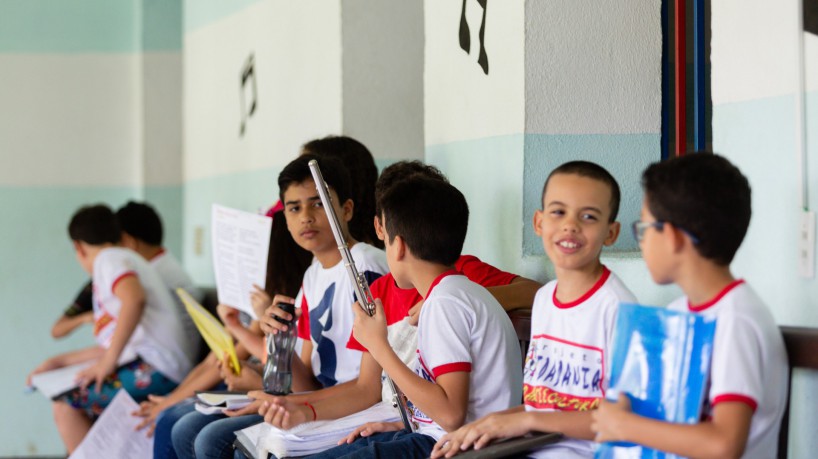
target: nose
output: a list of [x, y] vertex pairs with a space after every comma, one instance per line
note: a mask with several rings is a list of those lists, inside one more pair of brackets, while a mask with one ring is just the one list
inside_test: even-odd
[[579, 230], [579, 226], [578, 222], [575, 218], [569, 217], [564, 219], [562, 229], [563, 232], [567, 232], [574, 233]]
[[313, 223], [315, 220], [314, 212], [317, 210], [319, 211], [323, 211], [323, 209], [317, 209], [312, 206], [304, 206], [299, 214], [299, 218], [302, 224]]

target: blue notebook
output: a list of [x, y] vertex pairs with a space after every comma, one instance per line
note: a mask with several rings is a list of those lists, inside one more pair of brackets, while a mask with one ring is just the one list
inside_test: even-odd
[[[699, 423], [704, 399], [716, 326], [715, 320], [689, 313], [632, 304], [624, 304], [620, 307], [615, 328], [608, 397], [615, 398], [620, 392], [629, 395], [633, 412], [648, 417], [678, 423]], [[675, 458], [679, 456], [628, 443], [610, 442], [601, 444], [595, 454], [595, 459], [640, 458]]]

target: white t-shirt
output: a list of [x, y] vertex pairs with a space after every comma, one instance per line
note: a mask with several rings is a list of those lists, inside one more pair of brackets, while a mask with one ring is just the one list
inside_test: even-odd
[[145, 305], [139, 322], [121, 354], [125, 355], [138, 354], [142, 359], [168, 378], [179, 383], [191, 369], [191, 348], [195, 344], [187, 339], [179, 312], [169, 291], [156, 272], [140, 255], [128, 249], [116, 247], [101, 250], [94, 261], [93, 277], [94, 335], [99, 345], [104, 348], [109, 347], [120, 315], [121, 302], [113, 291], [119, 281], [130, 276], [135, 276], [139, 281], [145, 293]]
[[200, 335], [191, 317], [188, 313], [183, 303], [176, 293], [177, 288], [182, 288], [190, 294], [197, 302], [201, 302], [204, 294], [196, 287], [188, 274], [181, 266], [172, 254], [163, 249], [161, 252], [150, 260], [150, 265], [154, 267], [161, 279], [169, 290], [178, 310], [183, 323], [186, 337], [193, 345], [188, 348], [194, 353], [188, 357], [195, 359], [198, 353], [198, 348], [201, 341]]
[[741, 279], [729, 285], [710, 302], [693, 307], [685, 296], [668, 305], [670, 310], [689, 311], [717, 320], [710, 371], [709, 390], [703, 413], [704, 417], [710, 417], [714, 406], [723, 401], [735, 401], [747, 404], [754, 412], [743, 458], [771, 458], [776, 456], [779, 430], [787, 398], [788, 384], [788, 368], [787, 357], [780, 331], [768, 309], [749, 286]]
[[[615, 275], [603, 266], [603, 275], [595, 285], [580, 298], [570, 303], [560, 303], [556, 297], [558, 282], [553, 280], [537, 291], [532, 310], [531, 337], [524, 370], [523, 402], [527, 411], [585, 411], [595, 409], [605, 395], [608, 383], [615, 320], [620, 303], [636, 303], [636, 298]], [[557, 444], [546, 447], [530, 455], [537, 458], [593, 457], [593, 441], [567, 438]]]
[[[311, 340], [313, 347], [311, 361], [313, 374], [325, 388], [359, 377], [361, 351], [346, 348], [354, 320], [354, 314], [351, 306], [356, 300], [355, 290], [342, 260], [331, 268], [324, 269], [315, 259], [304, 274], [302, 287], [296, 298], [296, 304], [302, 306], [302, 314], [298, 323], [298, 335], [300, 339]], [[350, 250], [357, 269], [371, 283], [388, 271], [384, 252], [367, 244], [358, 242]]]
[[[519, 403], [521, 396], [521, 359], [517, 337], [508, 315], [492, 295], [483, 287], [455, 271], [450, 271], [438, 277], [432, 284], [420, 313], [417, 335], [418, 339], [417, 358], [414, 369], [417, 374], [432, 383], [443, 374], [461, 371], [469, 372], [469, 398], [465, 422], [472, 422], [493, 412], [504, 410]], [[438, 439], [447, 432], [416, 406], [412, 405], [410, 409], [413, 419], [418, 425], [417, 432]]]

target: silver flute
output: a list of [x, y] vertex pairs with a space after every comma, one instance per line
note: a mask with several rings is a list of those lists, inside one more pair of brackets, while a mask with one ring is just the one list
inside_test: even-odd
[[[346, 270], [355, 288], [359, 305], [369, 316], [373, 316], [375, 312], [375, 303], [366, 278], [358, 271], [348, 246], [337, 216], [333, 207], [328, 187], [322, 176], [317, 160], [311, 160], [308, 164], [323, 206], [328, 217], [329, 222]], [[414, 423], [410, 421], [404, 397], [390, 377], [386, 376], [393, 395], [392, 404], [399, 412], [405, 428], [411, 432], [415, 431]]]

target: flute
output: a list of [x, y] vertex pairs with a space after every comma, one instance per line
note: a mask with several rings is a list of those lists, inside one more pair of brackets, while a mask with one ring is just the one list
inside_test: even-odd
[[[345, 267], [356, 291], [359, 305], [369, 316], [373, 316], [375, 312], [375, 303], [366, 278], [358, 271], [341, 228], [340, 223], [333, 207], [328, 187], [322, 176], [317, 160], [310, 160], [308, 165], [324, 208]], [[391, 378], [386, 376], [393, 395], [393, 407], [398, 408], [404, 427], [411, 432], [416, 431], [414, 423], [410, 421], [403, 396]]]

